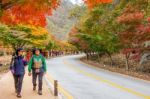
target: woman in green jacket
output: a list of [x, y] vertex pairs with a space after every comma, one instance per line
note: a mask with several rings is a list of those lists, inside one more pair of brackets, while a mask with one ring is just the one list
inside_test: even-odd
[[44, 56], [41, 54], [39, 49], [35, 49], [32, 57], [30, 60], [28, 67], [29, 76], [31, 76], [31, 70], [32, 72], [32, 77], [33, 89], [35, 92], [36, 89], [36, 84], [37, 86], [36, 82], [38, 76], [38, 94], [41, 95], [42, 95], [42, 88], [43, 80], [43, 76], [46, 72], [47, 68], [46, 70], [46, 64]]

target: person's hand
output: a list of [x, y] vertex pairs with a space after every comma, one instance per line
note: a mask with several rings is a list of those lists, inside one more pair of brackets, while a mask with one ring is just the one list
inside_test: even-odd
[[29, 71], [28, 76], [31, 76], [31, 72], [30, 73]]

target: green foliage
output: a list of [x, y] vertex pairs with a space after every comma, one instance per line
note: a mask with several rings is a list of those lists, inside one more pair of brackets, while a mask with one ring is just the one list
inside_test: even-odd
[[[118, 7], [118, 5], [113, 8], [111, 7], [115, 5], [106, 4], [102, 4], [97, 6], [91, 10], [85, 15], [80, 18], [80, 23], [79, 23], [76, 25], [78, 32], [75, 36], [76, 37], [79, 39], [79, 44], [80, 43], [81, 43], [80, 41], [83, 41], [87, 43], [88, 45], [86, 49], [93, 52], [100, 53], [105, 53], [112, 54], [119, 51], [121, 47], [120, 44], [118, 34], [117, 36], [118, 31], [122, 30], [122, 27], [116, 22], [116, 18], [120, 15], [121, 11]], [[80, 47], [78, 43], [74, 43], [75, 46]], [[78, 48], [81, 49], [83, 48]]]
[[[34, 41], [38, 42], [38, 40], [45, 40], [47, 39], [47, 35], [45, 34], [38, 36], [33, 35], [32, 30], [33, 29], [28, 26], [22, 25], [13, 26], [9, 27], [5, 25], [1, 24], [0, 25], [0, 39], [4, 44], [5, 45], [10, 45], [14, 48], [12, 49], [18, 49], [16, 48], [27, 46], [25, 45], [35, 46], [35, 45]], [[44, 46], [43, 44], [41, 47]]]
[[55, 48], [56, 47], [56, 43], [53, 41], [49, 41], [49, 42], [46, 47], [47, 50], [50, 50]]
[[76, 5], [75, 7], [70, 10], [69, 14], [69, 18], [72, 18], [79, 19], [84, 15], [87, 10], [88, 9], [84, 6], [82, 6]]

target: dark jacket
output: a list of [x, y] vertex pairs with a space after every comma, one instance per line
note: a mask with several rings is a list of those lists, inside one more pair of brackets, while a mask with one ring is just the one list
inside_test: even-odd
[[25, 66], [27, 65], [27, 61], [24, 60], [23, 56], [15, 56], [12, 60], [13, 62], [10, 68], [12, 70], [13, 70], [15, 75], [24, 75], [25, 73]]

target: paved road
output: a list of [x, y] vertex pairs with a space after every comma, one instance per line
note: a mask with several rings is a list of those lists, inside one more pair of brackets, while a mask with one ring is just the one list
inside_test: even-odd
[[74, 99], [150, 99], [150, 82], [145, 81], [134, 78], [127, 76], [111, 72], [99, 69], [93, 68], [86, 64], [84, 64], [81, 62], [79, 60], [80, 57], [83, 57], [83, 55], [74, 55], [70, 56], [67, 56], [50, 59], [47, 61], [48, 67], [48, 75], [52, 76], [53, 78], [58, 80], [62, 87], [63, 86]]

